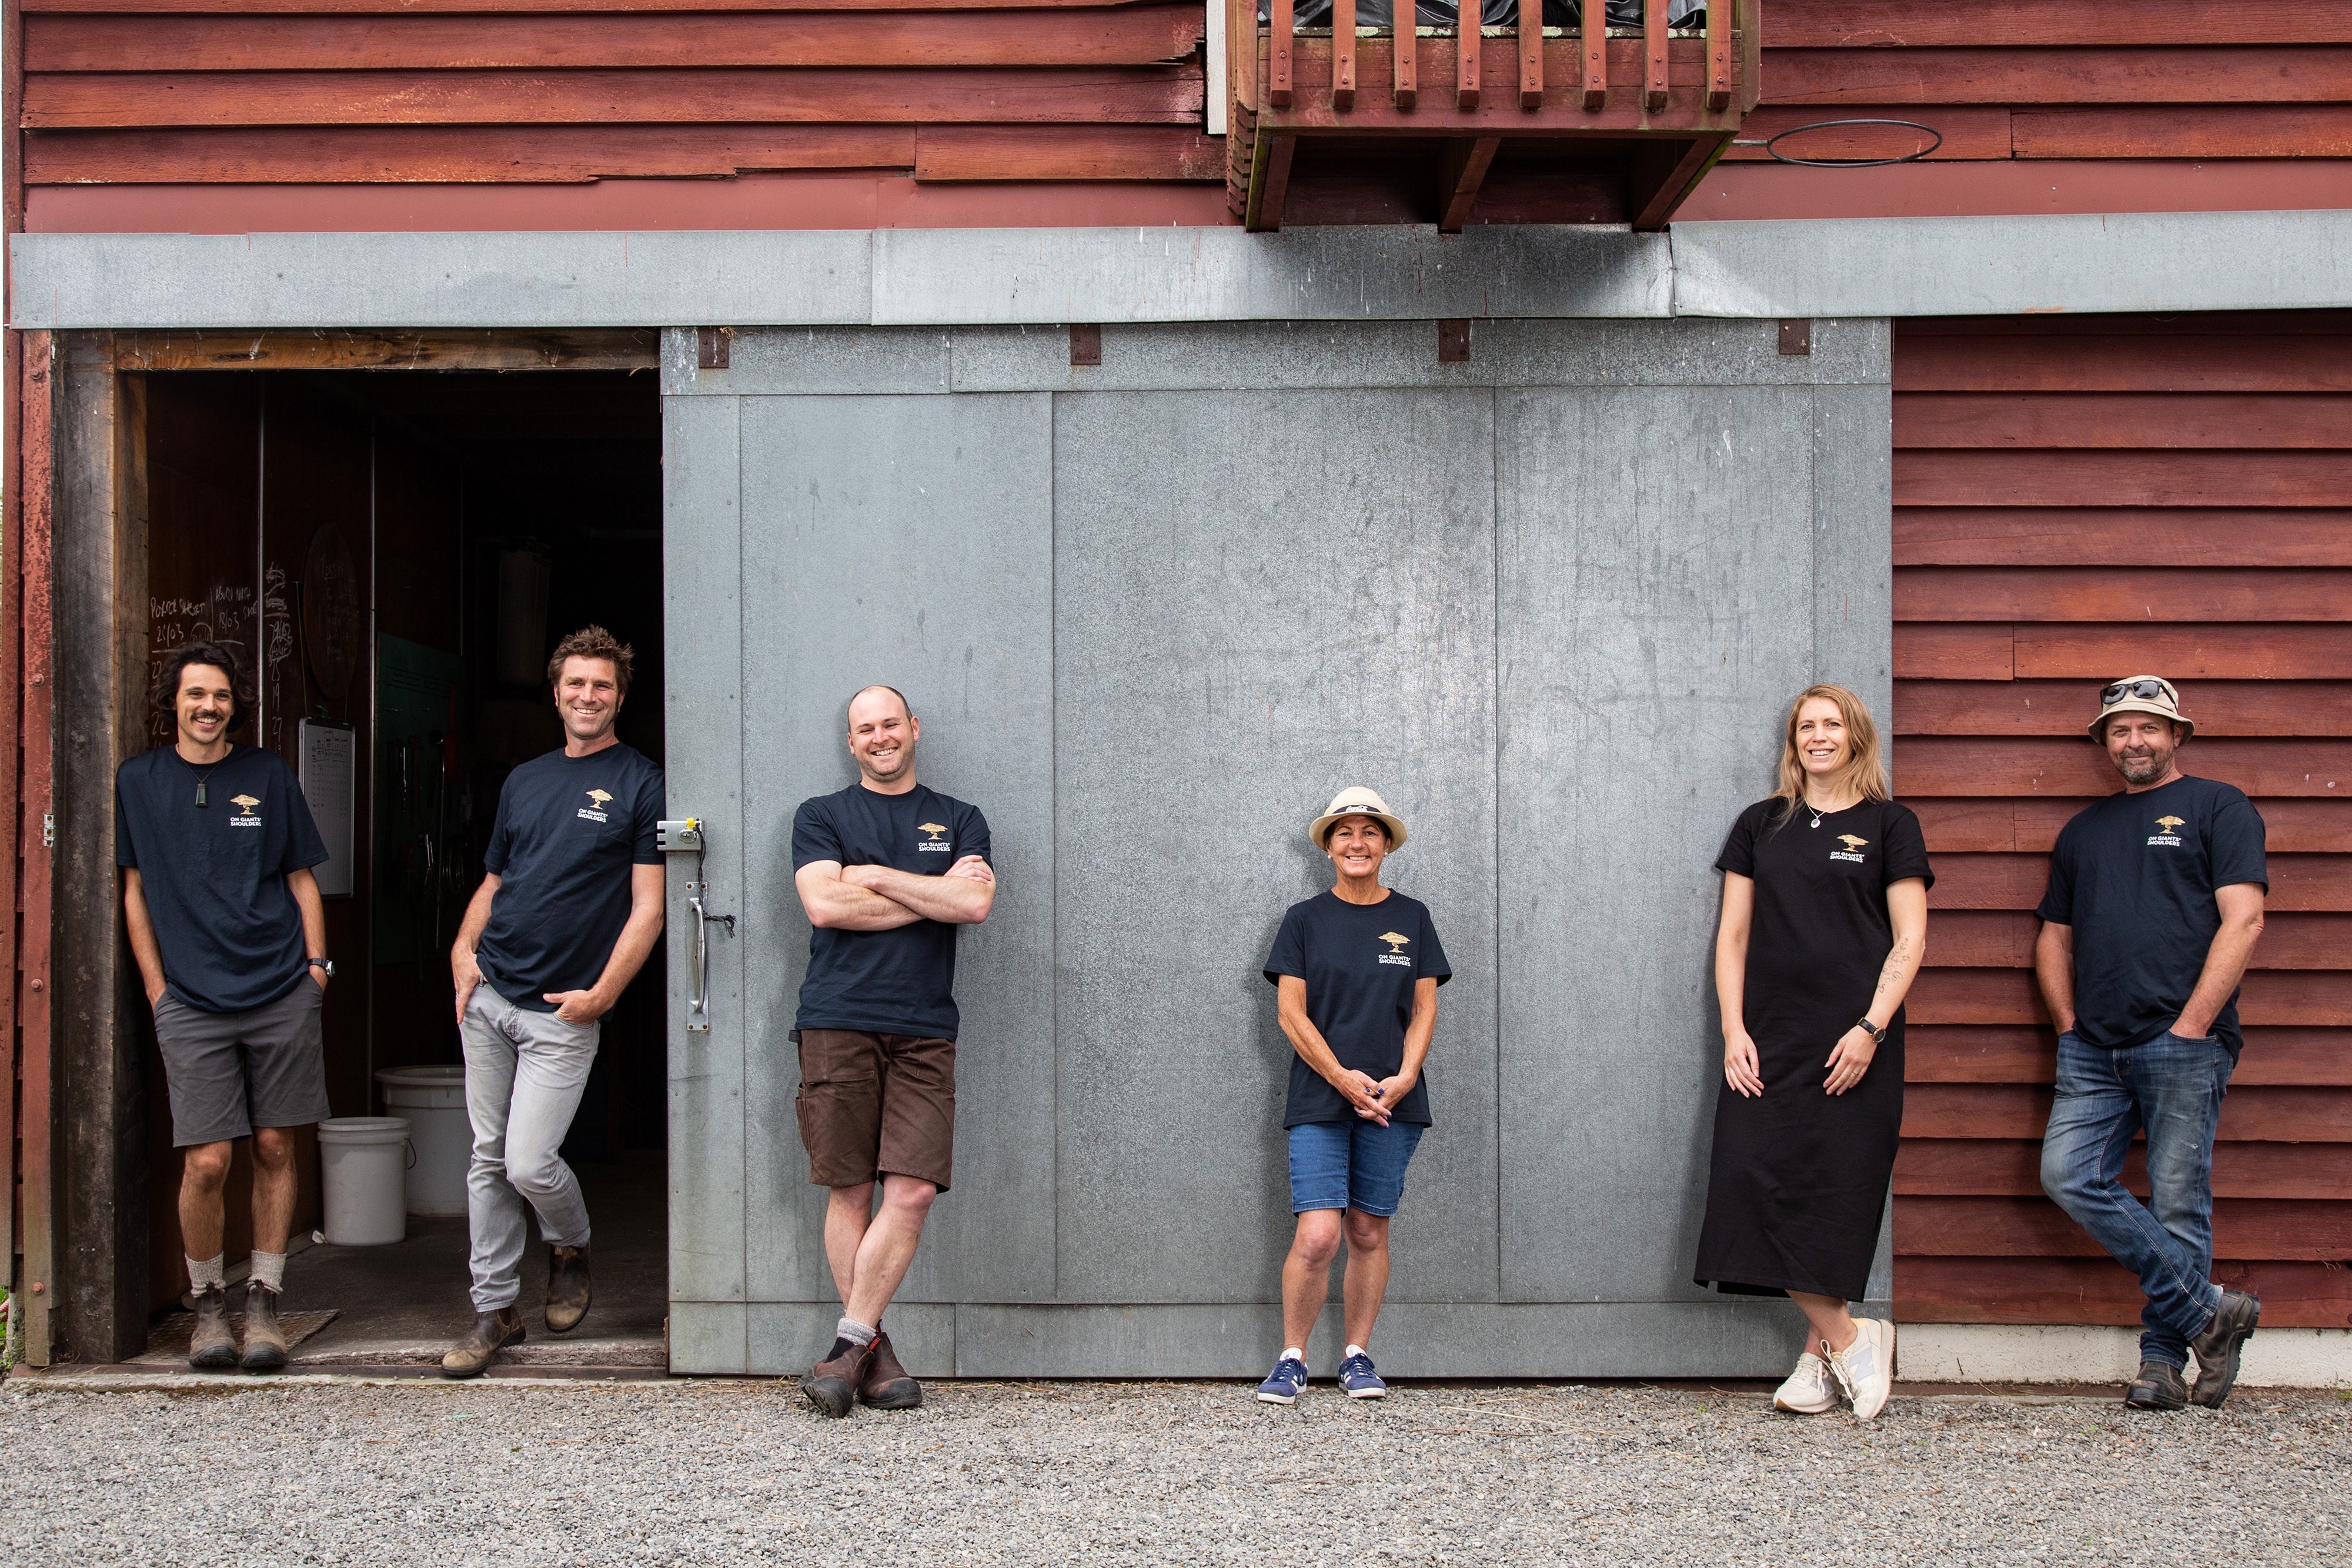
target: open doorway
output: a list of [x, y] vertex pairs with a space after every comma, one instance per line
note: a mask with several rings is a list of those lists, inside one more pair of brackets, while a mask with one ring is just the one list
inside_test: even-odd
[[[151, 657], [198, 634], [231, 643], [255, 675], [261, 712], [237, 741], [277, 748], [298, 771], [335, 859], [320, 872], [336, 971], [324, 1015], [329, 1093], [336, 1117], [412, 1113], [386, 1102], [383, 1072], [461, 1061], [446, 953], [481, 870], [501, 786], [511, 768], [563, 741], [544, 674], [549, 650], [568, 632], [594, 622], [635, 648], [635, 680], [618, 719], [617, 737], [658, 764], [664, 759], [660, 424], [656, 377], [625, 371], [361, 371], [152, 372], [142, 379]], [[563, 1152], [581, 1177], [594, 1224], [595, 1302], [585, 1322], [560, 1341], [538, 1332], [546, 1252], [534, 1241], [525, 1261], [521, 1306], [532, 1335], [502, 1362], [661, 1365], [667, 1296], [664, 953], [659, 946], [604, 1024], [598, 1056]], [[409, 1213], [404, 1241], [364, 1248], [312, 1239], [323, 1222], [318, 1148], [301, 1150], [302, 1192], [284, 1298], [298, 1365], [428, 1363], [470, 1322], [461, 1177], [438, 1181], [440, 1213]], [[130, 1009], [146, 1050], [151, 1355], [169, 1360], [185, 1280], [174, 1202], [180, 1174], [162, 1070], [143, 1007]], [[226, 1259], [234, 1270], [250, 1251], [247, 1149], [241, 1144], [227, 1198]], [[149, 742], [169, 744], [169, 718], [156, 715]]]

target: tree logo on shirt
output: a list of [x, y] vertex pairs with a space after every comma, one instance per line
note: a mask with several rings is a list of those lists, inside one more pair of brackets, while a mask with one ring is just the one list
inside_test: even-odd
[[951, 851], [952, 845], [940, 838], [948, 830], [946, 825], [930, 822], [917, 824], [918, 830], [929, 835], [929, 839], [916, 846], [919, 851]]
[[2178, 835], [2178, 830], [2186, 824], [2184, 820], [2174, 816], [2166, 816], [2156, 820], [2155, 825], [2160, 830], [2158, 835], [2150, 837], [2147, 841], [2149, 846], [2179, 847], [2182, 841]]
[[1377, 939], [1390, 945], [1390, 951], [1377, 955], [1380, 964], [1410, 967], [1414, 961], [1401, 950], [1411, 940], [1406, 936], [1391, 931], [1381, 935]]
[[597, 809], [601, 810], [610, 802], [613, 798], [609, 793], [600, 789], [590, 789], [586, 793]]
[[245, 794], [231, 797], [231, 803], [240, 814], [232, 815], [228, 820], [230, 827], [258, 827], [262, 825], [261, 820], [255, 812], [261, 802], [257, 798]]
[[611, 794], [599, 789], [591, 789], [585, 792], [592, 804], [589, 808], [577, 809], [576, 817], [600, 823], [607, 822], [609, 819], [603, 808], [614, 799]]
[[2185, 820], [2171, 816], [2166, 816], [2157, 820], [2156, 825], [2163, 831], [2167, 833], [2176, 832], [2178, 829], [2185, 824]]
[[1858, 852], [1870, 841], [1852, 834], [1837, 834], [1837, 841], [1846, 845], [1846, 850], [1840, 852], [1832, 852], [1830, 859], [1863, 864], [1865, 857]]

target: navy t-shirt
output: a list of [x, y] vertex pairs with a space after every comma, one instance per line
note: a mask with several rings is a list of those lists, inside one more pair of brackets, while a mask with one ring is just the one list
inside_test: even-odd
[[[813, 927], [808, 967], [802, 988], [796, 1027], [956, 1039], [961, 1019], [952, 994], [958, 925], [920, 918], [885, 932]], [[968, 855], [991, 858], [990, 826], [978, 808], [919, 785], [902, 794], [886, 795], [859, 784], [803, 802], [794, 818], [792, 844], [793, 872], [815, 862], [880, 865], [918, 875], [940, 875]]]
[[[1328, 890], [1287, 910], [1263, 971], [1269, 983], [1292, 975], [1306, 982], [1307, 1015], [1341, 1065], [1381, 1081], [1401, 1071], [1416, 982], [1424, 977], [1445, 982], [1452, 972], [1425, 904], [1392, 890], [1385, 899], [1368, 906], [1350, 904]], [[1360, 1120], [1353, 1104], [1294, 1051], [1290, 1065], [1284, 1126]], [[1425, 1071], [1391, 1112], [1392, 1120], [1426, 1125], [1431, 1123]]]
[[[116, 777], [118, 864], [139, 870], [171, 994], [186, 1005], [213, 1013], [238, 1013], [281, 998], [308, 975], [299, 909], [286, 884], [287, 873], [317, 866], [330, 858], [292, 770], [277, 752], [233, 743], [229, 753], [215, 765], [191, 766], [168, 744], [124, 761]], [[201, 777], [208, 804], [194, 804]]]
[[[2049, 884], [2037, 913], [2043, 921], [2072, 926], [2077, 1037], [2094, 1046], [2117, 1050], [2145, 1043], [2167, 1030], [2191, 996], [2221, 923], [2215, 889], [2242, 883], [2267, 886], [2264, 823], [2243, 792], [2226, 783], [2186, 776], [2156, 789], [2111, 796], [2076, 814], [2062, 831], [2051, 861]], [[2234, 991], [2211, 1026], [2234, 1059], [2242, 1044]]]
[[656, 831], [666, 796], [662, 770], [627, 745], [616, 743], [578, 758], [555, 750], [516, 768], [505, 780], [483, 866], [501, 878], [476, 956], [484, 977], [501, 997], [527, 1010], [553, 1012], [543, 994], [590, 988], [602, 975], [633, 908], [633, 865], [660, 864]]

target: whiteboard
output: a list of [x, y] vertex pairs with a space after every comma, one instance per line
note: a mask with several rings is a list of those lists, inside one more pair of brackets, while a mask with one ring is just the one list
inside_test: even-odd
[[299, 784], [331, 858], [313, 871], [322, 897], [349, 897], [353, 892], [353, 831], [355, 813], [355, 735], [350, 724], [306, 717], [299, 723]]

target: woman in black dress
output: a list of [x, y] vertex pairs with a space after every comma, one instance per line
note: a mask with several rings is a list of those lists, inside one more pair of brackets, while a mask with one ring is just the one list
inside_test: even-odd
[[1809, 1319], [1808, 1348], [1775, 1401], [1792, 1413], [1833, 1409], [1842, 1390], [1862, 1419], [1875, 1417], [1891, 1388], [1894, 1325], [1849, 1316], [1847, 1303], [1864, 1296], [1899, 1139], [1904, 1077], [1902, 1002], [1924, 956], [1927, 888], [1934, 881], [1916, 815], [1894, 800], [1874, 724], [1861, 699], [1841, 685], [1813, 685], [1790, 705], [1775, 795], [1742, 811], [1716, 865], [1726, 879], [1716, 958], [1726, 1075], [1716, 1114], [1707, 1208], [1696, 1260], [1696, 1280], [1728, 1293], [1790, 1296]]

